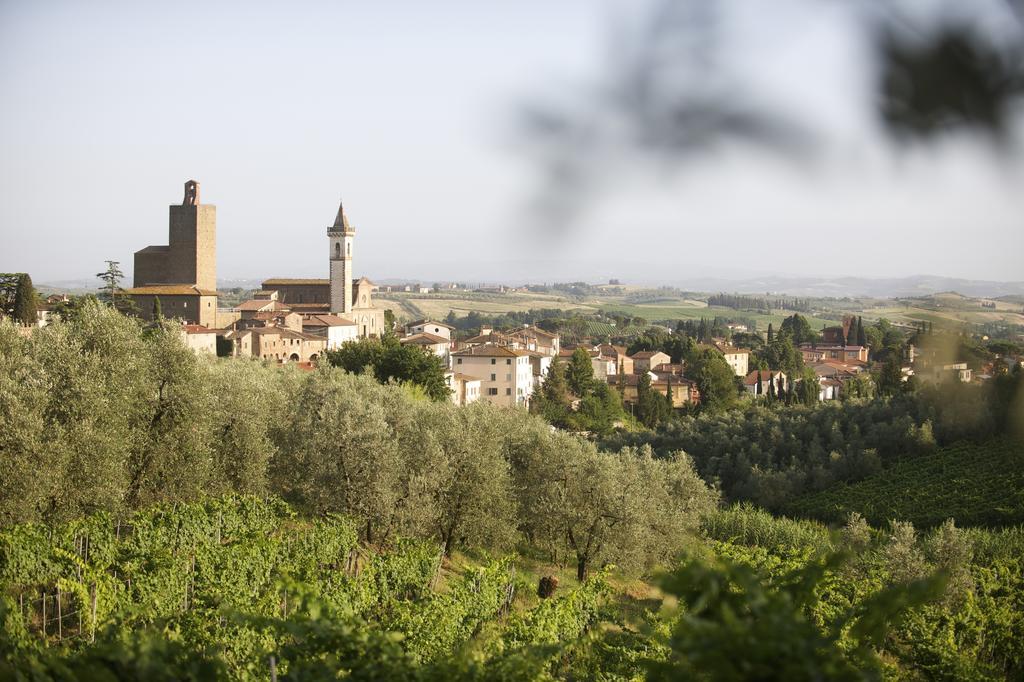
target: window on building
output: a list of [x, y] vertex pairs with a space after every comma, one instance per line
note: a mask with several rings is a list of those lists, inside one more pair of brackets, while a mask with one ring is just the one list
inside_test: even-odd
[[495, 381], [496, 379], [496, 374], [492, 374], [494, 373], [490, 374], [490, 381]]
[[511, 363], [511, 359], [507, 359], [506, 362], [507, 365], [510, 365]]
[[457, 358], [457, 364], [462, 364], [462, 358]]
[[498, 395], [498, 389], [496, 388], [488, 388], [488, 395], [494, 396]]
[[511, 388], [506, 388], [506, 395], [511, 395]]
[[509, 373], [507, 374], [506, 375], [506, 381], [511, 381], [512, 379], [512, 375], [513, 374]]
[[496, 364], [496, 360], [495, 358], [491, 358], [490, 363], [491, 364], [493, 365]]

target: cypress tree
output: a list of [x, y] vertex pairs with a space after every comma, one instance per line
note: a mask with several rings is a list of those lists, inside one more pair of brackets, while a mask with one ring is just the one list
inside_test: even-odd
[[857, 344], [861, 346], [867, 346], [867, 341], [866, 334], [863, 323], [862, 317], [858, 316], [858, 327]]
[[154, 298], [152, 315], [154, 321], [160, 321], [163, 319], [161, 303], [158, 296]]
[[30, 276], [26, 273], [22, 273], [19, 277], [14, 303], [13, 316], [15, 320], [25, 325], [36, 325], [38, 318], [35, 297], [35, 291]]
[[773, 326], [771, 322], [769, 322], [767, 333], [767, 342], [770, 343], [772, 342], [774, 337]]

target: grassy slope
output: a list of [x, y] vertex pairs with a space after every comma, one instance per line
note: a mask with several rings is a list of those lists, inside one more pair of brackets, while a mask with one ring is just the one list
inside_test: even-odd
[[1001, 438], [982, 444], [959, 444], [942, 448], [931, 454], [906, 460], [876, 475], [850, 485], [840, 484], [820, 492], [798, 497], [788, 507], [787, 514], [840, 523], [850, 511], [860, 512], [873, 525], [883, 524], [891, 519], [906, 520], [920, 526], [931, 526], [953, 517], [959, 525], [988, 525], [997, 526], [1024, 523], [1024, 443]]

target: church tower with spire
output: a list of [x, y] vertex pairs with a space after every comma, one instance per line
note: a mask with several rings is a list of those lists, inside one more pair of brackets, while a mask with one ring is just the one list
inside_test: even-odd
[[350, 225], [342, 204], [340, 204], [334, 224], [328, 228], [330, 255], [330, 312], [334, 314], [346, 314], [352, 311], [354, 298], [353, 291], [352, 256], [352, 247], [354, 239], [355, 229]]

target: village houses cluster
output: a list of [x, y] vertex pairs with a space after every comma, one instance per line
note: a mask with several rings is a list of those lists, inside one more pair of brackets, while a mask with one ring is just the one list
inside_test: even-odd
[[[525, 406], [544, 381], [556, 357], [567, 363], [576, 349], [563, 347], [559, 335], [530, 325], [505, 331], [483, 326], [475, 336], [457, 341], [454, 328], [436, 320], [422, 319], [391, 329], [384, 309], [374, 304], [375, 285], [365, 277], [354, 279], [353, 252], [355, 231], [341, 205], [332, 224], [327, 227], [329, 278], [268, 278], [250, 299], [227, 308], [219, 307], [216, 286], [216, 206], [200, 203], [199, 183], [187, 181], [182, 204], [169, 206], [168, 244], [147, 246], [135, 253], [133, 287], [126, 290], [140, 316], [150, 321], [158, 315], [183, 321], [182, 333], [188, 346], [198, 352], [312, 366], [325, 352], [349, 341], [396, 332], [401, 344], [415, 345], [441, 358], [453, 402], [463, 405], [481, 400], [504, 406]], [[620, 390], [624, 403], [636, 403], [642, 375], [648, 376], [652, 390], [671, 398], [675, 408], [700, 402], [698, 387], [684, 373], [684, 366], [660, 351], [639, 351], [630, 355], [622, 345], [583, 343], [596, 380], [607, 382]], [[847, 382], [868, 370], [868, 347], [847, 344], [852, 318], [846, 318], [840, 326], [824, 328], [820, 344], [801, 344], [798, 350], [819, 381], [819, 400], [839, 399]], [[724, 338], [707, 345], [719, 353], [751, 396], [781, 395], [794, 379], [779, 371], [749, 369], [750, 350], [731, 346]], [[935, 378], [951, 375], [962, 382], [972, 381], [971, 370], [963, 363], [929, 367]], [[914, 350], [910, 346], [904, 376], [913, 374]], [[58, 301], [50, 301], [40, 309], [40, 325]]]
[[155, 315], [181, 319], [187, 344], [198, 351], [280, 362], [314, 363], [327, 350], [357, 338], [380, 335], [385, 329], [385, 311], [373, 304], [373, 283], [365, 277], [355, 280], [353, 272], [353, 250], [355, 231], [341, 205], [333, 223], [327, 227], [329, 278], [273, 278], [265, 280], [253, 298], [229, 308], [219, 308], [216, 287], [216, 206], [200, 203], [199, 183], [191, 180], [186, 184], [183, 204], [170, 206], [168, 244], [149, 246], [135, 253], [133, 288], [126, 290], [143, 318], [152, 320]]

